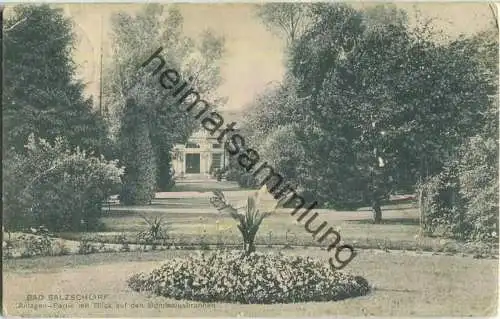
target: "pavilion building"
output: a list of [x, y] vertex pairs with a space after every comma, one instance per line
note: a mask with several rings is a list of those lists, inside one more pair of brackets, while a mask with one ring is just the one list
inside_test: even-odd
[[210, 178], [214, 170], [226, 167], [229, 159], [229, 154], [224, 150], [224, 145], [217, 140], [218, 134], [211, 135], [206, 130], [202, 129], [193, 134], [188, 140], [186, 144], [176, 144], [173, 149], [172, 154], [172, 164], [174, 171], [174, 177], [177, 178], [203, 177]]

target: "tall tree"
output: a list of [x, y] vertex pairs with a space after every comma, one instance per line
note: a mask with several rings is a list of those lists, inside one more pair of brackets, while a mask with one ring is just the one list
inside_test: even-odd
[[74, 37], [71, 20], [67, 19], [59, 9], [54, 9], [47, 5], [18, 5], [13, 8], [5, 22], [4, 41], [4, 90], [3, 94], [4, 138], [4, 146], [12, 147], [21, 152], [29, 134], [34, 132], [36, 136], [52, 141], [58, 136], [64, 136], [73, 147], [78, 146], [104, 153], [107, 133], [105, 123], [92, 109], [92, 100], [84, 97], [83, 84], [75, 79], [75, 65], [71, 55], [74, 44]]
[[268, 3], [257, 6], [257, 15], [267, 27], [271, 31], [281, 35], [286, 41], [289, 46], [302, 35], [310, 22], [308, 14], [309, 14], [312, 4], [302, 3]]
[[156, 164], [153, 147], [151, 142], [147, 112], [144, 106], [135, 102], [134, 98], [128, 98], [125, 106], [122, 123], [119, 136], [119, 144], [122, 151], [122, 162], [125, 167], [125, 172], [122, 191], [120, 195], [120, 201], [126, 205], [141, 204], [149, 203], [154, 198], [156, 189]]
[[357, 193], [361, 200], [360, 204], [370, 202], [374, 212], [374, 222], [381, 222], [380, 202], [394, 188], [406, 183], [414, 184], [419, 176], [424, 178], [440, 170], [449, 158], [455, 153], [466, 137], [481, 129], [477, 124], [488, 102], [487, 80], [481, 75], [477, 63], [469, 61], [469, 56], [460, 39], [448, 44], [439, 44], [410, 31], [400, 19], [386, 19], [379, 23], [371, 23], [373, 19], [367, 19], [365, 14], [345, 6], [333, 5], [320, 12], [317, 24], [301, 38], [294, 56], [294, 73], [301, 79], [303, 94], [311, 94], [312, 107], [307, 110], [321, 133], [312, 135], [305, 134], [311, 142], [307, 145], [313, 148], [308, 154], [321, 154], [318, 150], [329, 150], [341, 158], [319, 156], [315, 165], [327, 186], [323, 196], [340, 202], [354, 200]]
[[[285, 114], [282, 121], [276, 120], [276, 112], [262, 112], [263, 121], [248, 121], [249, 125], [270, 133], [286, 125], [294, 131], [291, 135], [308, 156], [304, 164], [299, 165], [301, 174], [296, 177], [302, 188], [321, 202], [340, 208], [353, 208], [366, 205], [372, 205], [376, 224], [382, 220], [381, 203], [394, 189], [413, 189], [417, 181], [440, 171], [448, 160], [454, 156], [466, 138], [481, 130], [482, 116], [489, 104], [490, 79], [479, 62], [469, 59], [473, 55], [468, 42], [461, 38], [448, 42], [437, 42], [430, 24], [423, 24], [411, 29], [407, 24], [406, 13], [389, 6], [378, 6], [365, 10], [357, 10], [345, 4], [317, 4], [311, 7], [312, 23], [291, 48], [287, 76], [296, 80], [283, 83], [296, 105], [294, 112], [286, 107], [290, 100], [283, 98], [274, 99], [273, 111], [294, 114], [290, 123]], [[266, 103], [259, 102], [260, 107], [266, 108]], [[275, 156], [268, 151], [268, 156]]]
[[[178, 71], [183, 78], [193, 77], [193, 85], [203, 98], [216, 106], [224, 101], [213, 92], [221, 82], [219, 63], [224, 51], [224, 40], [209, 30], [202, 31], [199, 42], [182, 35], [183, 18], [177, 7], [157, 4], [148, 4], [134, 16], [122, 12], [112, 16], [113, 61], [106, 68], [105, 104], [109, 107], [112, 126], [116, 132], [123, 115], [123, 106], [127, 97], [133, 97], [138, 104], [142, 104], [149, 117], [150, 136], [157, 161], [157, 184], [160, 189], [165, 190], [171, 183], [171, 161], [170, 152], [174, 143], [186, 141], [198, 124], [192, 115], [178, 108], [174, 99], [166, 95], [165, 89], [159, 87], [157, 80], [147, 79], [139, 83], [135, 83], [135, 75], [141, 63], [160, 47], [164, 48], [161, 53], [169, 67]], [[168, 109], [168, 112], [158, 112], [158, 109]], [[136, 84], [134, 91], [129, 89]]]

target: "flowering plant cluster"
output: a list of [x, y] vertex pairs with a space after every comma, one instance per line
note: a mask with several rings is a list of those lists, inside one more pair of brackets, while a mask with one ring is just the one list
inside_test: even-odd
[[276, 254], [253, 253], [246, 255], [239, 251], [216, 251], [207, 254], [203, 253], [183, 258], [176, 258], [168, 261], [148, 274], [144, 273], [134, 274], [128, 281], [128, 286], [137, 291], [144, 291], [170, 298], [209, 302], [230, 302], [252, 304], [289, 303], [313, 301], [327, 301], [338, 300], [367, 294], [370, 289], [368, 283], [363, 277], [355, 276], [332, 270], [327, 263], [309, 257], [287, 256]]

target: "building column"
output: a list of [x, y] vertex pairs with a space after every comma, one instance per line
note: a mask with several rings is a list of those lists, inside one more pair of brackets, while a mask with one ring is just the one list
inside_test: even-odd
[[186, 172], [186, 151], [184, 150], [183, 149], [181, 157], [182, 156], [181, 166], [182, 168], [181, 173], [185, 174]]

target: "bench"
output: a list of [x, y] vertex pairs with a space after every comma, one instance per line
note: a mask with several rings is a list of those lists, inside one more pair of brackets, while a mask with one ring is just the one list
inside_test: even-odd
[[107, 212], [109, 213], [111, 209], [111, 205], [114, 204], [114, 205], [119, 204], [119, 200], [117, 196], [113, 196], [108, 198], [103, 202], [103, 206], [107, 207]]

